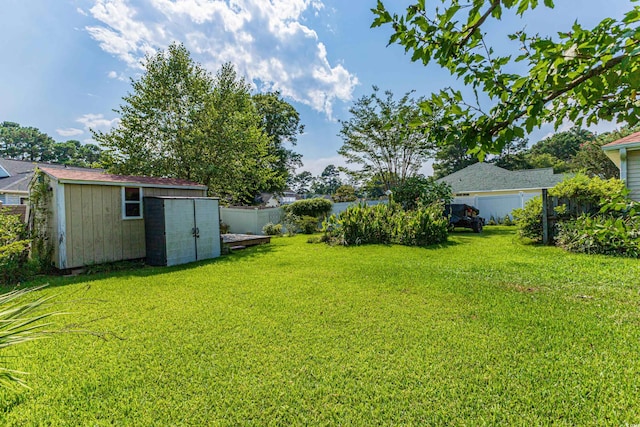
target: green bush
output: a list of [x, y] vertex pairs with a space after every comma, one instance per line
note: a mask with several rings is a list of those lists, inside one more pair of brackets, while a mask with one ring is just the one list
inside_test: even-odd
[[542, 196], [536, 196], [528, 201], [525, 205], [523, 209], [516, 209], [512, 212], [518, 229], [518, 234], [522, 237], [530, 239], [535, 242], [541, 242], [543, 235], [542, 212]]
[[263, 228], [262, 229], [263, 234], [271, 236], [278, 236], [282, 234], [282, 228], [283, 228], [282, 224], [274, 224], [270, 222], [266, 224], [265, 224]]
[[298, 217], [309, 216], [317, 218], [322, 218], [327, 216], [331, 212], [332, 206], [332, 201], [321, 198], [314, 198], [310, 199], [299, 200], [283, 207], [285, 214], [290, 214]]
[[448, 234], [447, 229], [448, 221], [443, 215], [443, 204], [436, 203], [426, 207], [420, 207], [412, 211], [404, 211], [400, 205], [395, 203], [385, 204], [381, 203], [373, 206], [362, 204], [350, 207], [338, 216], [333, 215], [323, 223], [323, 230], [332, 240], [347, 245], [378, 244], [389, 244], [393, 243], [414, 246], [424, 246], [443, 242], [447, 240]]
[[573, 220], [560, 222], [556, 240], [556, 245], [572, 252], [592, 254], [600, 254], [638, 258], [640, 254], [640, 215], [620, 217], [609, 214], [591, 216], [583, 215]]
[[6, 215], [0, 212], [0, 284], [6, 284], [15, 283], [31, 276], [37, 271], [37, 267], [29, 261], [29, 254], [30, 242], [27, 238], [26, 224], [24, 224], [19, 216], [15, 215]]
[[426, 178], [422, 176], [409, 177], [402, 183], [396, 186], [393, 190], [392, 196], [394, 202], [398, 203], [406, 210], [412, 210], [417, 209], [421, 206], [427, 206], [439, 201], [446, 203], [450, 203], [452, 199], [451, 187], [446, 183], [439, 183], [432, 177]]
[[574, 177], [565, 179], [549, 190], [549, 195], [557, 197], [561, 199], [572, 199], [592, 206], [595, 212], [604, 204], [611, 200], [611, 197], [622, 193], [625, 189], [625, 185], [623, 181], [614, 178], [605, 180], [598, 177], [591, 178], [578, 172]]
[[315, 217], [306, 215], [298, 218], [297, 225], [298, 230], [304, 234], [312, 234], [318, 231], [319, 227], [319, 220]]

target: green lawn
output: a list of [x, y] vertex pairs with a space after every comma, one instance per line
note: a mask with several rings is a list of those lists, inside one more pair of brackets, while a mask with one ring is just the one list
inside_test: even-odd
[[37, 293], [59, 293], [57, 309], [71, 312], [56, 322], [110, 334], [106, 341], [90, 335], [61, 334], [11, 350], [10, 367], [32, 373], [27, 379], [33, 390], [17, 392], [0, 391], [0, 425], [379, 425], [613, 425], [640, 424], [640, 261], [569, 254], [555, 248], [520, 245], [511, 228], [488, 227], [482, 235], [456, 231], [446, 246], [425, 249], [394, 246], [335, 247], [306, 243], [307, 236], [274, 238], [271, 245], [248, 249], [213, 261], [174, 268], [146, 268], [135, 271], [51, 280], [51, 287]]

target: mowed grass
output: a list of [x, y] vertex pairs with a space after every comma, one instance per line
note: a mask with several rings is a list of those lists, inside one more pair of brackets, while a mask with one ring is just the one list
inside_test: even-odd
[[58, 324], [109, 334], [106, 340], [83, 334], [60, 334], [12, 350], [9, 366], [32, 373], [27, 379], [33, 390], [19, 392], [1, 391], [0, 425], [41, 425], [503, 425], [627, 425], [640, 424], [640, 261], [570, 254], [554, 248], [520, 245], [511, 228], [493, 227], [480, 234], [454, 232], [448, 245], [428, 249], [396, 246], [335, 247], [306, 243], [307, 236], [273, 239], [271, 245], [248, 249], [213, 261], [173, 268], [146, 268], [135, 271], [51, 280], [52, 286], [37, 294], [59, 293], [57, 309], [71, 313], [57, 318]]

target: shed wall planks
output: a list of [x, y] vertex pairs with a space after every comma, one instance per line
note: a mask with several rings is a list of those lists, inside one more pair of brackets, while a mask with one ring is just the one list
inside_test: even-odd
[[[131, 259], [145, 258], [146, 253], [144, 219], [123, 220], [122, 215], [122, 187], [110, 185], [78, 184], [64, 184], [64, 218], [60, 218], [56, 205], [56, 193], [52, 198], [51, 211], [51, 220], [48, 230], [54, 241], [54, 263], [59, 268], [73, 268], [93, 264]], [[203, 190], [187, 190], [167, 188], [143, 188], [143, 195], [194, 197], [202, 197], [207, 193]], [[56, 233], [58, 221], [65, 221], [66, 236], [62, 236], [67, 258], [66, 265], [62, 266], [59, 261], [60, 248], [57, 246], [60, 238]]]

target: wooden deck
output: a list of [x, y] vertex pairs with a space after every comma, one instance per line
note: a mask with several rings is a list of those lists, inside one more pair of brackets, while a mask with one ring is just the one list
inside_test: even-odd
[[238, 234], [222, 234], [223, 243], [228, 246], [232, 249], [240, 249], [245, 247], [270, 243], [271, 236], [258, 235]]

